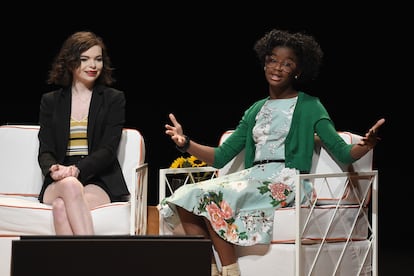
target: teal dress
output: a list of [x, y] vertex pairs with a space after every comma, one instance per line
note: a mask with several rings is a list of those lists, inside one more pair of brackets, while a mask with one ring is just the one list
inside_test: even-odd
[[[160, 213], [169, 227], [174, 228], [179, 222], [179, 218], [176, 212], [176, 206], [180, 206], [197, 215], [207, 218], [218, 235], [228, 242], [238, 245], [247, 246], [258, 244], [269, 244], [272, 239], [274, 213], [275, 209], [293, 204], [295, 195], [294, 182], [297, 173], [295, 169], [285, 168], [284, 162], [271, 162], [269, 163], [259, 164], [247, 169], [213, 179], [182, 186], [176, 190], [174, 194], [164, 199], [159, 206]], [[297, 98], [268, 100], [256, 116], [256, 124], [252, 131], [256, 146], [255, 161], [266, 160], [284, 160], [284, 143], [290, 127], [291, 121]], [[310, 193], [311, 188], [308, 183], [304, 193]]]

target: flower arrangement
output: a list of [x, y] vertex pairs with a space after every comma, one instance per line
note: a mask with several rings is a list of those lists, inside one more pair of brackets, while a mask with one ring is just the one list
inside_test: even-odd
[[[177, 158], [171, 163], [170, 168], [189, 168], [206, 167], [207, 163], [203, 161], [192, 155], [191, 155], [187, 157], [181, 156]], [[211, 172], [196, 172], [192, 173], [194, 179], [190, 180], [191, 181], [199, 182], [207, 179], [211, 178], [213, 173]]]
[[198, 159], [198, 158], [192, 155], [188, 157], [185, 157], [181, 156], [177, 158], [171, 163], [170, 168], [180, 168], [199, 167], [203, 167], [207, 166], [207, 163]]

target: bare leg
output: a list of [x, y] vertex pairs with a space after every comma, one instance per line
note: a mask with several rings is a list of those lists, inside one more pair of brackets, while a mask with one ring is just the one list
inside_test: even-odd
[[209, 234], [204, 221], [200, 216], [197, 216], [183, 208], [177, 206], [177, 210], [180, 218], [181, 223], [186, 234], [191, 235], [201, 235], [205, 237], [205, 238], [209, 238]]
[[74, 177], [68, 177], [49, 185], [45, 192], [44, 199], [44, 203], [51, 204], [58, 209], [53, 211], [56, 235], [65, 235], [72, 232], [75, 235], [93, 235], [94, 231], [93, 226], [89, 203], [88, 203], [84, 194], [84, 188], [80, 182]]
[[101, 205], [106, 204], [111, 202], [109, 197], [107, 193], [100, 187], [96, 185], [92, 184], [91, 184], [84, 186], [84, 194], [85, 198], [88, 203], [90, 209], [94, 208]]
[[217, 252], [219, 256], [222, 266], [225, 266], [230, 265], [236, 263], [238, 259], [236, 253], [235, 249], [235, 245], [228, 242], [223, 239], [215, 232], [210, 223], [206, 218], [205, 220], [205, 225], [206, 225], [209, 232], [210, 239], [211, 239], [215, 249]]
[[[176, 207], [184, 230], [186, 234], [195, 235], [202, 235], [207, 238], [210, 238], [212, 242], [214, 247], [218, 254], [222, 265], [223, 266], [231, 265], [237, 263], [238, 259], [235, 250], [235, 245], [232, 244], [222, 239], [213, 229], [210, 223], [207, 219], [197, 216], [190, 212], [180, 207]], [[213, 255], [213, 263], [215, 263], [214, 254]]]
[[[192, 213], [188, 211], [183, 208], [177, 206], [177, 211], [179, 215], [182, 226], [184, 230], [187, 235], [201, 235], [207, 238], [205, 239], [210, 238], [209, 235], [208, 231], [206, 227], [206, 224], [203, 218]], [[213, 250], [212, 251], [212, 263], [214, 264], [216, 263]]]
[[53, 215], [54, 221], [54, 226], [56, 234], [61, 235], [73, 235], [73, 233], [66, 214], [66, 210], [64, 202], [62, 198], [58, 198], [53, 201], [52, 208]]

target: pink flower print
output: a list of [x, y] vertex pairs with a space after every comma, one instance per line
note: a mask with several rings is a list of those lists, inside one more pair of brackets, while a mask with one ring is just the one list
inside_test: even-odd
[[272, 197], [278, 201], [282, 201], [286, 200], [288, 194], [290, 194], [291, 190], [290, 186], [287, 185], [282, 183], [273, 183], [268, 186], [271, 193]]
[[233, 242], [237, 242], [239, 239], [237, 226], [234, 224], [228, 224], [227, 235], [227, 240]]
[[209, 214], [211, 218], [211, 224], [213, 227], [213, 228], [218, 230], [219, 229], [226, 228], [227, 224], [225, 220], [224, 221], [223, 213], [219, 207], [213, 202], [212, 202], [206, 206], [206, 209]]
[[225, 201], [221, 201], [220, 206], [223, 218], [224, 219], [228, 219], [232, 218], [233, 214], [232, 210], [229, 204]]

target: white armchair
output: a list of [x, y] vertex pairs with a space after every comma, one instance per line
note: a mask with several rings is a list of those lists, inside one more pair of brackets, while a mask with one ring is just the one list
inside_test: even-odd
[[[293, 207], [276, 209], [275, 213], [273, 239], [270, 246], [264, 246], [238, 247], [240, 265], [242, 274], [246, 276], [253, 275], [269, 276], [274, 275], [293, 275], [298, 276], [307, 275], [330, 276], [338, 275], [355, 276], [376, 276], [378, 272], [377, 265], [377, 171], [372, 169], [373, 159], [372, 151], [351, 165], [345, 165], [338, 162], [324, 149], [323, 144], [316, 138], [316, 142], [310, 174], [298, 174], [296, 181], [296, 199], [300, 198], [301, 180], [308, 179], [313, 182], [315, 193], [315, 198], [310, 198], [307, 203]], [[226, 174], [242, 169], [244, 165], [243, 151], [223, 168], [218, 171], [219, 175]], [[357, 143], [361, 138], [358, 134], [347, 132], [339, 132], [340, 136], [349, 144]], [[232, 134], [231, 130], [224, 133], [221, 138], [220, 144]]]
[[[39, 125], [2, 125], [0, 131], [0, 269], [5, 271], [0, 271], [0, 275], [6, 275], [10, 266], [11, 240], [16, 239], [23, 235], [55, 235], [51, 206], [39, 202], [37, 198], [43, 181], [43, 177], [37, 160], [38, 148], [38, 136]], [[137, 129], [124, 128], [118, 152], [118, 158], [132, 198], [127, 202], [116, 202], [100, 206], [92, 210], [92, 216], [96, 235], [145, 235], [147, 224], [147, 186], [148, 168], [145, 162], [145, 145], [143, 137]]]

